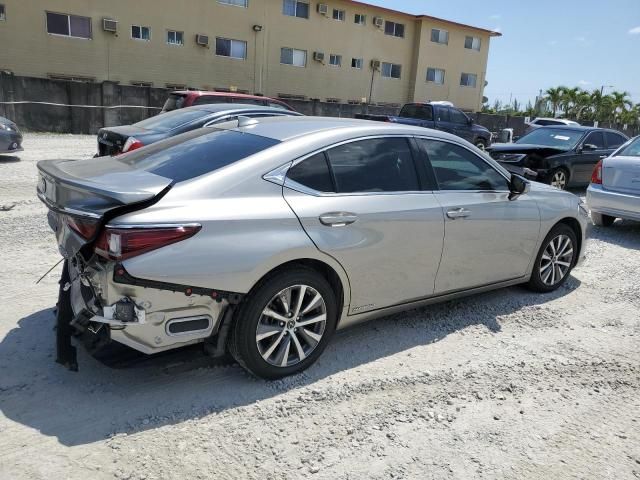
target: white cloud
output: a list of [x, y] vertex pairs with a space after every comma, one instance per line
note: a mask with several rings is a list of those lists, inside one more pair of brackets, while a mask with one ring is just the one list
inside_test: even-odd
[[503, 17], [499, 14], [491, 14], [489, 18], [493, 20], [498, 20], [502, 18]]
[[548, 42], [549, 47], [550, 46], [554, 46], [558, 44], [558, 41], [556, 40], [552, 40]]
[[636, 26], [638, 27], [631, 28], [628, 32], [628, 34], [633, 35], [640, 35], [640, 26]]
[[586, 86], [591, 85], [591, 82], [585, 80], [581, 80], [577, 83], [582, 86]]

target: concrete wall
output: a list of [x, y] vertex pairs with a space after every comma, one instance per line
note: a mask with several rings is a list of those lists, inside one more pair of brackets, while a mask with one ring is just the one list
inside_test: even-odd
[[[169, 84], [205, 89], [236, 89], [273, 96], [292, 94], [325, 100], [335, 98], [345, 102], [368, 98], [373, 77], [373, 102], [402, 104], [409, 101], [451, 100], [463, 109], [473, 111], [480, 109], [489, 43], [489, 31], [436, 19], [420, 17], [347, 0], [323, 0], [329, 7], [329, 17], [317, 13], [318, 1], [310, 1], [309, 20], [283, 15], [283, 0], [249, 0], [247, 8], [224, 5], [215, 0], [191, 0], [184, 2], [159, 0], [1, 0], [6, 7], [6, 20], [0, 23], [0, 68], [21, 76], [46, 77], [64, 75], [129, 85], [133, 82], [150, 82], [152, 86], [164, 88]], [[46, 28], [46, 11], [91, 17], [92, 38], [84, 39], [48, 34]], [[215, 37], [247, 41], [247, 59], [235, 59], [215, 55]], [[280, 64], [280, 51], [283, 46], [307, 51], [307, 64], [303, 68]], [[401, 79], [384, 78], [369, 66], [373, 59], [402, 65]], [[404, 39], [384, 34], [384, 30], [374, 26], [374, 17], [403, 24], [405, 29]], [[426, 66], [436, 66], [447, 69], [445, 86], [426, 85]], [[430, 30], [435, 25], [450, 32], [448, 47], [430, 43]], [[131, 38], [131, 25], [151, 27], [151, 40], [145, 41]], [[482, 36], [482, 50], [477, 52], [464, 49], [465, 35]], [[478, 74], [478, 86], [474, 88], [459, 86], [462, 71]], [[167, 30], [184, 31], [184, 46], [167, 44]], [[111, 18], [119, 21], [118, 35], [102, 31], [102, 18]], [[195, 37], [198, 33], [210, 35], [210, 49], [196, 45]], [[331, 53], [342, 55], [342, 64], [339, 68], [328, 64]], [[345, 21], [337, 21], [332, 18], [333, 8], [345, 10]], [[322, 51], [327, 58], [324, 64], [312, 60], [314, 51]], [[366, 15], [366, 26], [353, 23], [355, 13]], [[363, 69], [351, 68], [351, 58], [363, 58]], [[254, 32], [253, 25], [262, 25], [262, 31]]]

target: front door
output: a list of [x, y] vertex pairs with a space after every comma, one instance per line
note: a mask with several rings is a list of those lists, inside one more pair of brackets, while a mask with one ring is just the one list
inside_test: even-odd
[[487, 161], [466, 148], [449, 142], [433, 139], [420, 139], [420, 143], [426, 152], [427, 166], [433, 169], [439, 188], [436, 195], [445, 215], [445, 239], [441, 264], [436, 279], [435, 294], [467, 289], [522, 277], [526, 274], [537, 244], [540, 231], [539, 211], [536, 202], [528, 194], [509, 201], [508, 179]]
[[606, 145], [603, 133], [602, 131], [595, 131], [588, 134], [574, 157], [572, 177], [569, 182], [572, 184], [585, 184], [589, 183], [594, 169], [599, 160], [608, 156], [613, 150], [609, 150]]
[[320, 250], [332, 256], [343, 266], [349, 278], [351, 296], [350, 315], [399, 304], [431, 295], [442, 251], [444, 224], [442, 210], [432, 191], [425, 191], [419, 182], [410, 141], [403, 137], [386, 137], [361, 139], [333, 147], [323, 152], [317, 153], [297, 163], [289, 170], [283, 191], [285, 198], [300, 220], [305, 231]]

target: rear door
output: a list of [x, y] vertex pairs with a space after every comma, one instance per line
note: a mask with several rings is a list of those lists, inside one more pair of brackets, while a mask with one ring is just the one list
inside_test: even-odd
[[300, 220], [306, 232], [319, 249], [335, 258], [343, 266], [349, 277], [351, 296], [350, 315], [399, 304], [431, 295], [442, 251], [444, 224], [442, 211], [426, 179], [419, 182], [410, 138], [396, 136], [363, 138], [336, 145], [299, 161], [289, 170], [283, 191], [285, 198]]
[[[593, 131], [586, 136], [582, 143], [582, 151], [574, 157], [572, 176], [570, 180], [570, 184], [589, 184], [593, 170], [598, 161], [608, 156], [613, 153], [613, 149], [608, 149], [605, 139], [603, 131]], [[596, 147], [590, 150], [586, 145]]]
[[441, 263], [436, 280], [435, 293], [439, 294], [472, 288], [522, 277], [526, 274], [537, 245], [540, 227], [539, 211], [535, 200], [528, 195], [523, 195], [514, 200], [509, 200], [508, 179], [486, 160], [465, 147], [453, 142], [425, 138], [418, 141], [426, 153], [425, 160], [427, 167], [433, 170], [439, 186], [436, 196], [444, 211], [445, 227], [445, 239]]

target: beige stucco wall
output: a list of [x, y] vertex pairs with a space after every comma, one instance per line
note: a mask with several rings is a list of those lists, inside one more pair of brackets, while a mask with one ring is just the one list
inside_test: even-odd
[[[311, 1], [309, 20], [282, 15], [282, 0], [250, 0], [248, 8], [223, 5], [214, 0], [191, 0], [184, 2], [147, 0], [0, 0], [6, 6], [7, 20], [0, 23], [0, 67], [18, 75], [44, 77], [53, 74], [93, 78], [97, 81], [150, 82], [157, 87], [174, 84], [198, 88], [236, 88], [268, 95], [291, 94], [322, 99], [337, 98], [345, 102], [369, 97], [372, 74], [370, 62], [375, 59], [402, 65], [402, 79], [381, 78], [379, 71], [374, 74], [372, 102], [401, 103], [409, 101], [450, 100], [462, 108], [473, 110], [480, 108], [489, 46], [489, 35], [477, 30], [428, 19], [422, 19], [341, 0], [328, 1], [330, 16], [324, 17], [316, 12], [317, 2]], [[46, 34], [45, 11], [92, 17], [93, 38], [88, 40]], [[247, 59], [241, 60], [215, 56], [215, 36], [247, 41]], [[303, 68], [280, 64], [280, 47], [291, 47], [307, 51], [307, 66]], [[405, 24], [405, 38], [398, 38], [386, 35], [372, 24], [374, 16]], [[426, 82], [426, 70], [429, 65], [446, 69], [445, 86], [435, 86]], [[435, 25], [450, 31], [449, 46], [441, 46], [430, 42], [430, 30]], [[130, 35], [131, 24], [151, 27], [151, 41], [134, 40]], [[482, 50], [478, 52], [464, 49], [464, 36], [470, 34], [482, 37]], [[475, 89], [459, 85], [461, 72], [477, 73], [479, 83]], [[184, 31], [184, 44], [180, 46], [167, 45], [166, 30]], [[118, 36], [102, 31], [102, 17], [119, 20]], [[211, 48], [204, 48], [195, 44], [196, 33], [209, 34]], [[337, 21], [330, 18], [333, 7], [346, 10], [346, 22]], [[328, 64], [330, 53], [342, 55], [342, 67], [333, 67]], [[359, 26], [352, 21], [355, 13], [367, 14], [367, 26]], [[326, 57], [325, 65], [313, 61], [313, 51], [323, 51]], [[351, 68], [351, 58], [363, 58], [363, 70]], [[263, 32], [255, 33], [251, 27], [257, 24], [263, 26]]]

